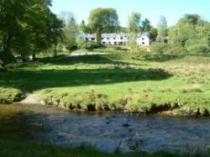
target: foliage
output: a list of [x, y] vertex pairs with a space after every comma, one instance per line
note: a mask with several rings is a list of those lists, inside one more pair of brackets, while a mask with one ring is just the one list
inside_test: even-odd
[[162, 42], [164, 42], [165, 39], [168, 35], [168, 27], [166, 18], [164, 16], [160, 16], [160, 18], [158, 26], [158, 32], [157, 41]]
[[16, 54], [24, 56], [26, 55], [33, 54], [34, 58], [36, 53], [47, 49], [57, 42], [57, 41], [61, 36], [63, 26], [61, 21], [58, 20], [56, 16], [52, 13], [50, 9], [51, 1], [47, 0], [9, 0], [5, 1], [1, 1], [0, 8], [0, 23], [1, 49], [0, 47], [1, 52], [2, 60], [6, 60], [6, 62], [11, 62], [10, 58]]
[[68, 19], [66, 27], [64, 30], [65, 39], [64, 44], [69, 51], [70, 52], [77, 49], [78, 48], [77, 43], [77, 37], [79, 33], [78, 27], [76, 23], [76, 20], [72, 17], [69, 19]]
[[79, 26], [80, 31], [84, 33], [92, 33], [95, 31], [91, 30], [90, 25], [87, 25], [83, 19], [81, 23]]
[[106, 32], [106, 33], [113, 32], [117, 30], [119, 25], [118, 16], [116, 10], [111, 8], [96, 8], [90, 12], [89, 19], [88, 18], [89, 23], [88, 24], [92, 30], [96, 33], [96, 39], [98, 43], [101, 43], [101, 33]]
[[162, 54], [164, 54], [167, 50], [168, 45], [169, 44], [156, 42], [152, 44], [151, 47], [151, 51], [155, 53]]
[[149, 32], [149, 37], [151, 42], [152, 40], [152, 42], [156, 41], [157, 36], [158, 34], [158, 30], [155, 28], [153, 26]]
[[209, 52], [208, 39], [208, 33], [210, 30], [210, 24], [206, 21], [203, 20], [200, 16], [195, 14], [188, 14], [179, 20], [179, 21], [176, 25], [170, 28], [169, 33], [169, 42], [172, 43], [178, 44], [180, 45], [187, 50], [189, 54], [198, 54], [202, 53], [205, 54]]
[[11, 88], [0, 88], [0, 103], [12, 103], [18, 101], [19, 101], [24, 98], [24, 96], [23, 92], [17, 89]]
[[[132, 12], [128, 19], [129, 23], [129, 28], [130, 32], [134, 33], [138, 33], [140, 30], [140, 24], [141, 18], [141, 14], [137, 12], [133, 12], [133, 14]], [[146, 22], [145, 24], [147, 24]]]
[[102, 45], [92, 41], [87, 41], [80, 39], [77, 41], [78, 48], [83, 49], [91, 50], [96, 49], [102, 47]]
[[150, 32], [152, 28], [151, 23], [149, 20], [149, 19], [146, 18], [146, 19], [142, 21], [141, 30], [143, 32]]

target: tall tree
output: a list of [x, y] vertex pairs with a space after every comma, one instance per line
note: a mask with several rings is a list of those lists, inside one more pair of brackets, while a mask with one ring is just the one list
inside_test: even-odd
[[197, 25], [201, 23], [202, 23], [201, 17], [199, 15], [195, 14], [186, 14], [184, 17], [179, 20], [179, 23], [187, 23], [193, 25]]
[[[25, 38], [26, 33], [27, 25], [21, 25], [21, 23], [17, 21], [26, 21], [24, 20], [26, 5], [26, 1], [22, 0], [19, 1], [15, 0], [3, 0], [5, 1], [0, 1], [0, 25], [1, 43], [1, 51], [0, 58], [6, 62], [11, 61], [12, 58], [13, 60], [12, 49], [15, 45], [17, 49], [17, 45], [15, 43], [19, 42], [23, 39], [21, 38]], [[22, 42], [24, 43], [24, 39]], [[21, 35], [21, 36], [18, 35], [22, 34]]]
[[210, 50], [210, 32], [208, 35], [208, 46]]
[[101, 34], [104, 32], [113, 32], [117, 30], [119, 25], [118, 16], [116, 10], [111, 8], [99, 8], [92, 10], [90, 13], [88, 21], [91, 28], [96, 34], [96, 39], [98, 43], [101, 43]]
[[155, 28], [153, 26], [149, 32], [149, 35], [150, 39], [152, 42], [156, 41], [156, 39], [158, 34], [158, 30]]
[[57, 32], [62, 30], [62, 25], [56, 25], [52, 24], [57, 20], [57, 17], [52, 13], [50, 9], [51, 1], [49, 0], [0, 0], [0, 24], [1, 44], [1, 48], [0, 57], [4, 60], [10, 60], [7, 58], [12, 58], [16, 52], [17, 53], [23, 55], [28, 55], [32, 53], [35, 59], [35, 53], [45, 50], [51, 46], [55, 40], [50, 40], [57, 37], [55, 34], [51, 36], [52, 33]]
[[179, 20], [177, 24], [171, 28], [170, 28], [169, 32], [169, 36], [170, 42], [174, 44], [174, 43], [183, 47], [191, 53], [193, 52], [197, 53], [199, 51], [203, 52], [207, 52], [207, 51], [209, 44], [208, 36], [210, 31], [210, 24], [206, 21], [204, 20], [198, 15], [191, 14], [187, 14]]
[[139, 32], [140, 30], [141, 15], [141, 14], [137, 12], [133, 12], [133, 14], [132, 12], [128, 19], [129, 24], [129, 28], [130, 32], [135, 33]]
[[168, 35], [168, 27], [166, 18], [164, 16], [160, 16], [160, 19], [158, 25], [158, 33], [157, 40], [160, 42], [164, 41], [165, 39]]
[[78, 31], [78, 26], [74, 17], [71, 17], [67, 22], [67, 24], [64, 30], [65, 41], [64, 43], [67, 49], [70, 51], [71, 51], [77, 48], [76, 40], [78, 33], [79, 29]]
[[145, 32], [150, 32], [152, 28], [151, 23], [147, 18], [146, 19], [142, 21], [142, 31]]

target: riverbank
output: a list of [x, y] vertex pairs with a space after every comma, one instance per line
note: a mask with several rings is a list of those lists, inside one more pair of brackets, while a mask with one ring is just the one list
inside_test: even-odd
[[122, 154], [118, 153], [114, 154], [98, 152], [92, 148], [82, 148], [72, 149], [55, 146], [49, 145], [38, 144], [26, 142], [22, 142], [5, 140], [0, 140], [0, 148], [1, 146], [0, 152], [0, 156], [5, 157], [42, 157], [40, 156], [45, 157], [43, 156], [50, 157], [108, 157], [106, 156], [113, 157], [170, 157], [182, 157], [181, 155], [163, 152], [156, 153], [152, 154], [143, 153], [129, 154]]
[[[33, 103], [41, 103], [47, 105], [52, 105], [57, 106], [66, 110], [81, 111], [116, 111], [137, 113], [144, 114], [166, 114], [176, 116], [192, 116], [199, 117], [210, 116], [210, 63], [210, 57], [189, 56], [169, 58], [165, 60], [150, 58], [141, 58], [125, 57], [127, 52], [120, 52], [120, 53], [84, 56], [63, 56], [56, 58], [44, 58], [40, 59], [35, 63], [31, 63], [11, 65], [4, 70], [0, 72], [0, 103], [10, 103], [23, 100], [27, 95], [30, 98], [34, 96], [38, 100], [33, 100]], [[31, 101], [32, 99], [27, 99]]]

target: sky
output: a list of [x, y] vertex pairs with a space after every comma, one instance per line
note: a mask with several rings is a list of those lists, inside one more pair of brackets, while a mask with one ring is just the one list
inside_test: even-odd
[[139, 12], [142, 14], [142, 18], [148, 18], [155, 27], [158, 23], [159, 19], [161, 15], [165, 16], [167, 20], [169, 26], [176, 24], [179, 18], [181, 18], [184, 14], [189, 13], [195, 13], [199, 15], [206, 20], [210, 21], [210, 0], [52, 0], [53, 2], [52, 11], [58, 15], [62, 12], [69, 12], [73, 13], [74, 17], [75, 17], [77, 22], [79, 23], [83, 20], [87, 21], [90, 11], [95, 8], [102, 7], [116, 8], [119, 18], [120, 24], [123, 26], [127, 26], [128, 22], [128, 17], [131, 12]]

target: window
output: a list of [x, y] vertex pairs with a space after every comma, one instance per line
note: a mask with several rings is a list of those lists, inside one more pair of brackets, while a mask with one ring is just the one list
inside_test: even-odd
[[145, 39], [146, 38], [142, 38], [143, 42]]

